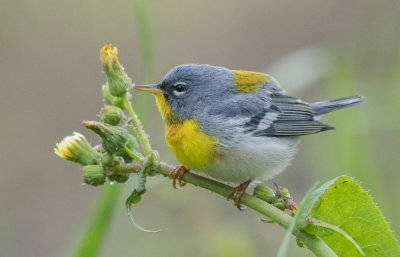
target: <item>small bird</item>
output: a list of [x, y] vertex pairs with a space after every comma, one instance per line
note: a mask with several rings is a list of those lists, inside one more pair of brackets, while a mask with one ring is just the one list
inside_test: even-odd
[[157, 105], [165, 124], [165, 137], [167, 143], [182, 166], [178, 166], [171, 173], [174, 188], [177, 180], [183, 186], [182, 176], [191, 169], [204, 173], [216, 179], [226, 182], [239, 183], [227, 198], [234, 200], [236, 206], [240, 209], [239, 199], [252, 181], [264, 181], [272, 178], [283, 171], [289, 164], [296, 152], [300, 136], [334, 129], [334, 127], [319, 122], [321, 115], [357, 104], [362, 102], [363, 97], [355, 96], [326, 101], [308, 103], [288, 95], [281, 88], [277, 80], [264, 73], [249, 71], [235, 70], [203, 64], [184, 64], [175, 67], [166, 74], [158, 84], [134, 86], [137, 90], [149, 92], [155, 95]]

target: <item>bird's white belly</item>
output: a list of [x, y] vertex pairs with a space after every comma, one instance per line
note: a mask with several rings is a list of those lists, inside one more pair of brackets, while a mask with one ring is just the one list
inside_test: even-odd
[[294, 155], [299, 141], [297, 137], [256, 137], [248, 135], [237, 142], [233, 145], [226, 146], [220, 145], [216, 156], [213, 161], [209, 163], [203, 172], [214, 178], [227, 182], [242, 183], [248, 180], [260, 180], [264, 181], [272, 178], [284, 170], [288, 166]]

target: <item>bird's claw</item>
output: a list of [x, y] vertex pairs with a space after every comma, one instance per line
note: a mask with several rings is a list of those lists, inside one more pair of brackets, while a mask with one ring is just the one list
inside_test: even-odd
[[183, 175], [188, 172], [191, 171], [185, 167], [186, 166], [181, 165], [176, 167], [170, 172], [169, 177], [173, 180], [172, 184], [175, 189], [177, 189], [176, 184], [177, 180], [178, 182], [180, 187], [182, 187], [186, 185], [186, 182], [182, 180]]
[[234, 205], [241, 211], [245, 210], [241, 206], [240, 202], [240, 198], [246, 190], [250, 183], [252, 181], [250, 180], [247, 181], [234, 188], [233, 189], [227, 197], [228, 202], [230, 199], [234, 200]]

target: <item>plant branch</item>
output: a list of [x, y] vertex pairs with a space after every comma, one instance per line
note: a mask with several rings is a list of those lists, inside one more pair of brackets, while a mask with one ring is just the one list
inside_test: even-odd
[[[256, 197], [246, 193], [244, 193], [240, 199], [240, 203], [254, 210], [267, 217], [287, 230], [293, 220], [291, 216], [272, 205]], [[185, 173], [182, 178], [182, 180], [190, 184], [209, 190], [222, 196], [227, 197], [228, 195], [233, 189], [232, 187], [217, 181], [191, 173]], [[296, 236], [300, 240], [317, 256], [326, 257], [335, 257], [337, 256], [319, 237], [308, 234], [295, 228], [294, 228], [292, 234]], [[158, 174], [169, 178], [170, 171], [175, 167], [161, 161], [158, 165], [153, 165], [154, 174]], [[127, 166], [124, 173], [137, 173], [142, 169], [143, 165], [134, 164], [136, 165]]]
[[144, 153], [147, 157], [152, 155], [152, 151], [150, 143], [147, 135], [143, 128], [143, 126], [133, 109], [130, 101], [128, 95], [124, 95], [124, 105], [127, 110], [128, 110], [131, 120], [132, 125], [133, 125], [138, 138], [143, 148]]

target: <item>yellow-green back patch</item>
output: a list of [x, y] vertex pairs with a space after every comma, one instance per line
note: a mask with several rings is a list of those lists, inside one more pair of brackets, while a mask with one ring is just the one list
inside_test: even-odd
[[254, 93], [258, 92], [260, 88], [264, 85], [264, 83], [269, 81], [269, 79], [268, 75], [258, 72], [247, 71], [237, 70], [231, 70], [234, 74], [234, 81], [236, 88], [239, 92], [248, 93]]

